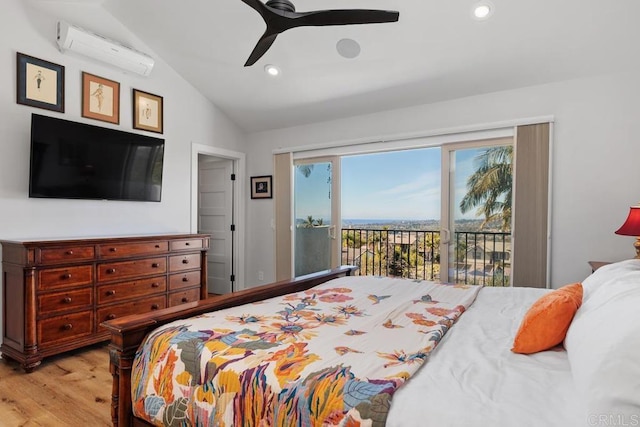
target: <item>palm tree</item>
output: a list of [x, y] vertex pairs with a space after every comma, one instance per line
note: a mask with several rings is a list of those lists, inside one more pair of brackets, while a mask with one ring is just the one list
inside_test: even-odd
[[313, 170], [314, 166], [313, 164], [304, 164], [300, 165], [296, 165], [297, 168], [305, 178], [308, 178]]
[[499, 220], [503, 230], [509, 230], [511, 225], [512, 181], [512, 169], [513, 147], [509, 145], [488, 148], [475, 158], [476, 170], [467, 180], [467, 193], [463, 198], [460, 204], [461, 213], [465, 213], [475, 208], [480, 207], [479, 215], [484, 215], [484, 220], [481, 227], [493, 221]]
[[302, 228], [311, 228], [315, 226], [316, 222], [310, 214], [306, 219], [301, 225]]

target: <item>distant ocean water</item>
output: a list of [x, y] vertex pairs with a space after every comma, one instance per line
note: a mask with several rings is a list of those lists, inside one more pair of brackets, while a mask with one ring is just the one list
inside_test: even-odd
[[343, 219], [342, 222], [343, 225], [359, 225], [382, 224], [393, 224], [404, 223], [427, 222], [436, 221], [438, 220], [410, 219]]

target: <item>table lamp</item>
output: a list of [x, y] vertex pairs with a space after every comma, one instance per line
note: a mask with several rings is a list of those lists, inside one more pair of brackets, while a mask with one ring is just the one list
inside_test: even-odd
[[631, 207], [627, 218], [625, 223], [614, 233], [620, 235], [636, 236], [636, 240], [634, 245], [636, 252], [635, 258], [640, 258], [640, 205]]

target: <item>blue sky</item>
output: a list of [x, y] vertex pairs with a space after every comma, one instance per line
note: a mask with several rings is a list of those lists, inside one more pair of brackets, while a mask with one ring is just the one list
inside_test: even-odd
[[[341, 193], [343, 219], [394, 219], [417, 220], [440, 219], [441, 179], [441, 149], [436, 147], [381, 153], [342, 157], [341, 165], [342, 183]], [[297, 169], [295, 176], [296, 196], [296, 218], [306, 218], [309, 214], [316, 218], [328, 218], [329, 206], [329, 196], [328, 172], [325, 166], [316, 165], [310, 176], [305, 179]], [[456, 152], [456, 209], [466, 190], [466, 178], [474, 170], [473, 159], [481, 150], [470, 149]], [[457, 209], [456, 218], [476, 218], [474, 213], [461, 214]]]

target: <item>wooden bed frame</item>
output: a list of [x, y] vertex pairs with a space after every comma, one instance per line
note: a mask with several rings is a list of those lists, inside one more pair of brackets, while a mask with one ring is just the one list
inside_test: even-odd
[[353, 266], [343, 266], [336, 269], [319, 272], [286, 281], [277, 282], [221, 296], [156, 311], [147, 314], [133, 315], [109, 321], [101, 324], [111, 333], [111, 341], [109, 345], [110, 357], [110, 371], [113, 377], [111, 411], [112, 419], [114, 427], [147, 426], [151, 425], [133, 416], [131, 396], [131, 370], [135, 354], [139, 346], [147, 334], [160, 326], [176, 320], [187, 318], [213, 311], [263, 300], [274, 297], [305, 290], [335, 278], [351, 275], [358, 268]]

